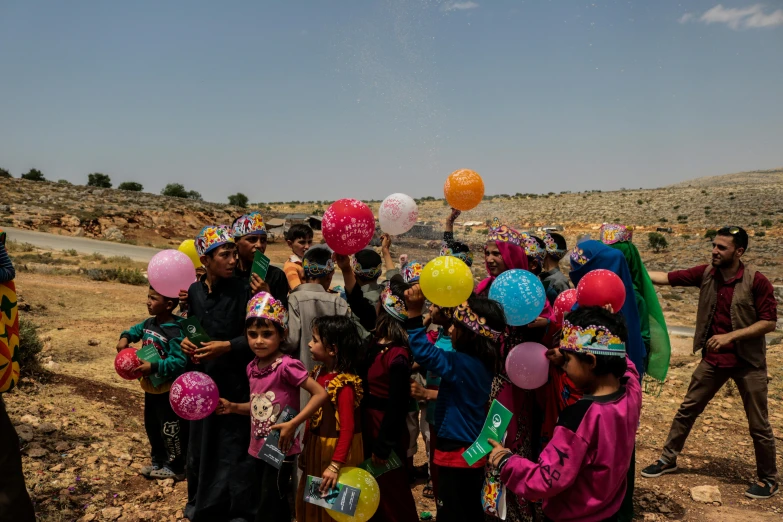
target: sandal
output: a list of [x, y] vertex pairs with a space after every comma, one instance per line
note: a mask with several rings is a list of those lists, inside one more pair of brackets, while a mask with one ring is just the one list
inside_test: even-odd
[[433, 499], [435, 498], [433, 486], [431, 480], [429, 480], [423, 489], [422, 496], [425, 498], [429, 499]]
[[175, 473], [173, 470], [166, 466], [164, 466], [150, 473], [150, 478], [159, 479], [167, 479], [171, 478], [177, 481], [181, 481], [185, 479], [185, 473]]
[[160, 469], [160, 465], [155, 464], [151, 465], [145, 466], [141, 468], [140, 473], [143, 477], [150, 478], [151, 473]]

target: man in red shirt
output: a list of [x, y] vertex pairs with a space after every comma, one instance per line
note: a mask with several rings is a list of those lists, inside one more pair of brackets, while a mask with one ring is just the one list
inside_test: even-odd
[[735, 382], [742, 398], [754, 446], [759, 482], [746, 491], [745, 496], [759, 499], [768, 498], [778, 493], [775, 441], [768, 419], [767, 400], [766, 334], [775, 329], [777, 317], [773, 286], [765, 276], [742, 263], [741, 258], [748, 246], [748, 235], [741, 227], [727, 227], [718, 231], [713, 241], [712, 264], [674, 272], [649, 272], [654, 284], [663, 285], [700, 287], [700, 292], [693, 352], [701, 350], [704, 357], [694, 372], [685, 398], [674, 419], [660, 459], [640, 472], [643, 477], [654, 478], [677, 470], [676, 457], [682, 450], [694, 422], [721, 387], [730, 379]]

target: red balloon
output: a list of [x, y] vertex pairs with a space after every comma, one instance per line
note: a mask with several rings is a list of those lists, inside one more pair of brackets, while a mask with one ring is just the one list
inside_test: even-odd
[[342, 199], [333, 203], [326, 211], [323, 216], [322, 227], [323, 236], [328, 246], [337, 253], [343, 255], [352, 255], [365, 248], [371, 241], [375, 232], [375, 220], [372, 211], [366, 204], [354, 199]]
[[134, 380], [142, 377], [141, 373], [134, 370], [143, 363], [141, 361], [138, 357], [134, 348], [126, 348], [119, 352], [116, 357], [114, 363], [115, 369], [119, 376], [127, 380]]
[[626, 292], [625, 287], [620, 277], [613, 272], [605, 269], [597, 269], [587, 273], [580, 281], [577, 287], [577, 300], [580, 306], [602, 306], [611, 305], [612, 309], [615, 313], [619, 312], [623, 306], [626, 298]]
[[563, 323], [564, 314], [569, 313], [577, 301], [577, 289], [569, 289], [559, 294], [554, 303], [555, 320], [558, 325]]

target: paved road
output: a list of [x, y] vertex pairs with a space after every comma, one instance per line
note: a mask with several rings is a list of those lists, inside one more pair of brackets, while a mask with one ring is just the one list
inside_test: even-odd
[[[137, 246], [133, 245], [93, 239], [52, 234], [7, 227], [2, 228], [7, 233], [8, 239], [24, 243], [29, 243], [39, 248], [48, 249], [57, 251], [69, 249], [73, 249], [82, 254], [100, 253], [105, 256], [126, 256], [135, 261], [147, 263], [160, 250], [155, 248]], [[333, 285], [345, 285], [341, 274], [338, 270], [333, 277]], [[274, 265], [283, 268], [280, 264]]]

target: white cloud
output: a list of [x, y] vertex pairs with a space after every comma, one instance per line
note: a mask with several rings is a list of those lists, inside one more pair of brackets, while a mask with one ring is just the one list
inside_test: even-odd
[[695, 15], [692, 13], [686, 13], [678, 20], [680, 24], [684, 24], [688, 22], [693, 19]]
[[448, 12], [458, 10], [458, 11], [474, 9], [479, 7], [478, 3], [471, 1], [467, 1], [465, 2], [448, 2], [442, 6], [442, 11]]
[[719, 4], [705, 12], [697, 19], [695, 14], [689, 13], [684, 14], [678, 21], [682, 24], [694, 21], [699, 21], [705, 24], [722, 23], [735, 30], [754, 28], [761, 28], [783, 26], [783, 9], [779, 9], [768, 13], [764, 11], [764, 4], [757, 4], [742, 8], [726, 8]]

